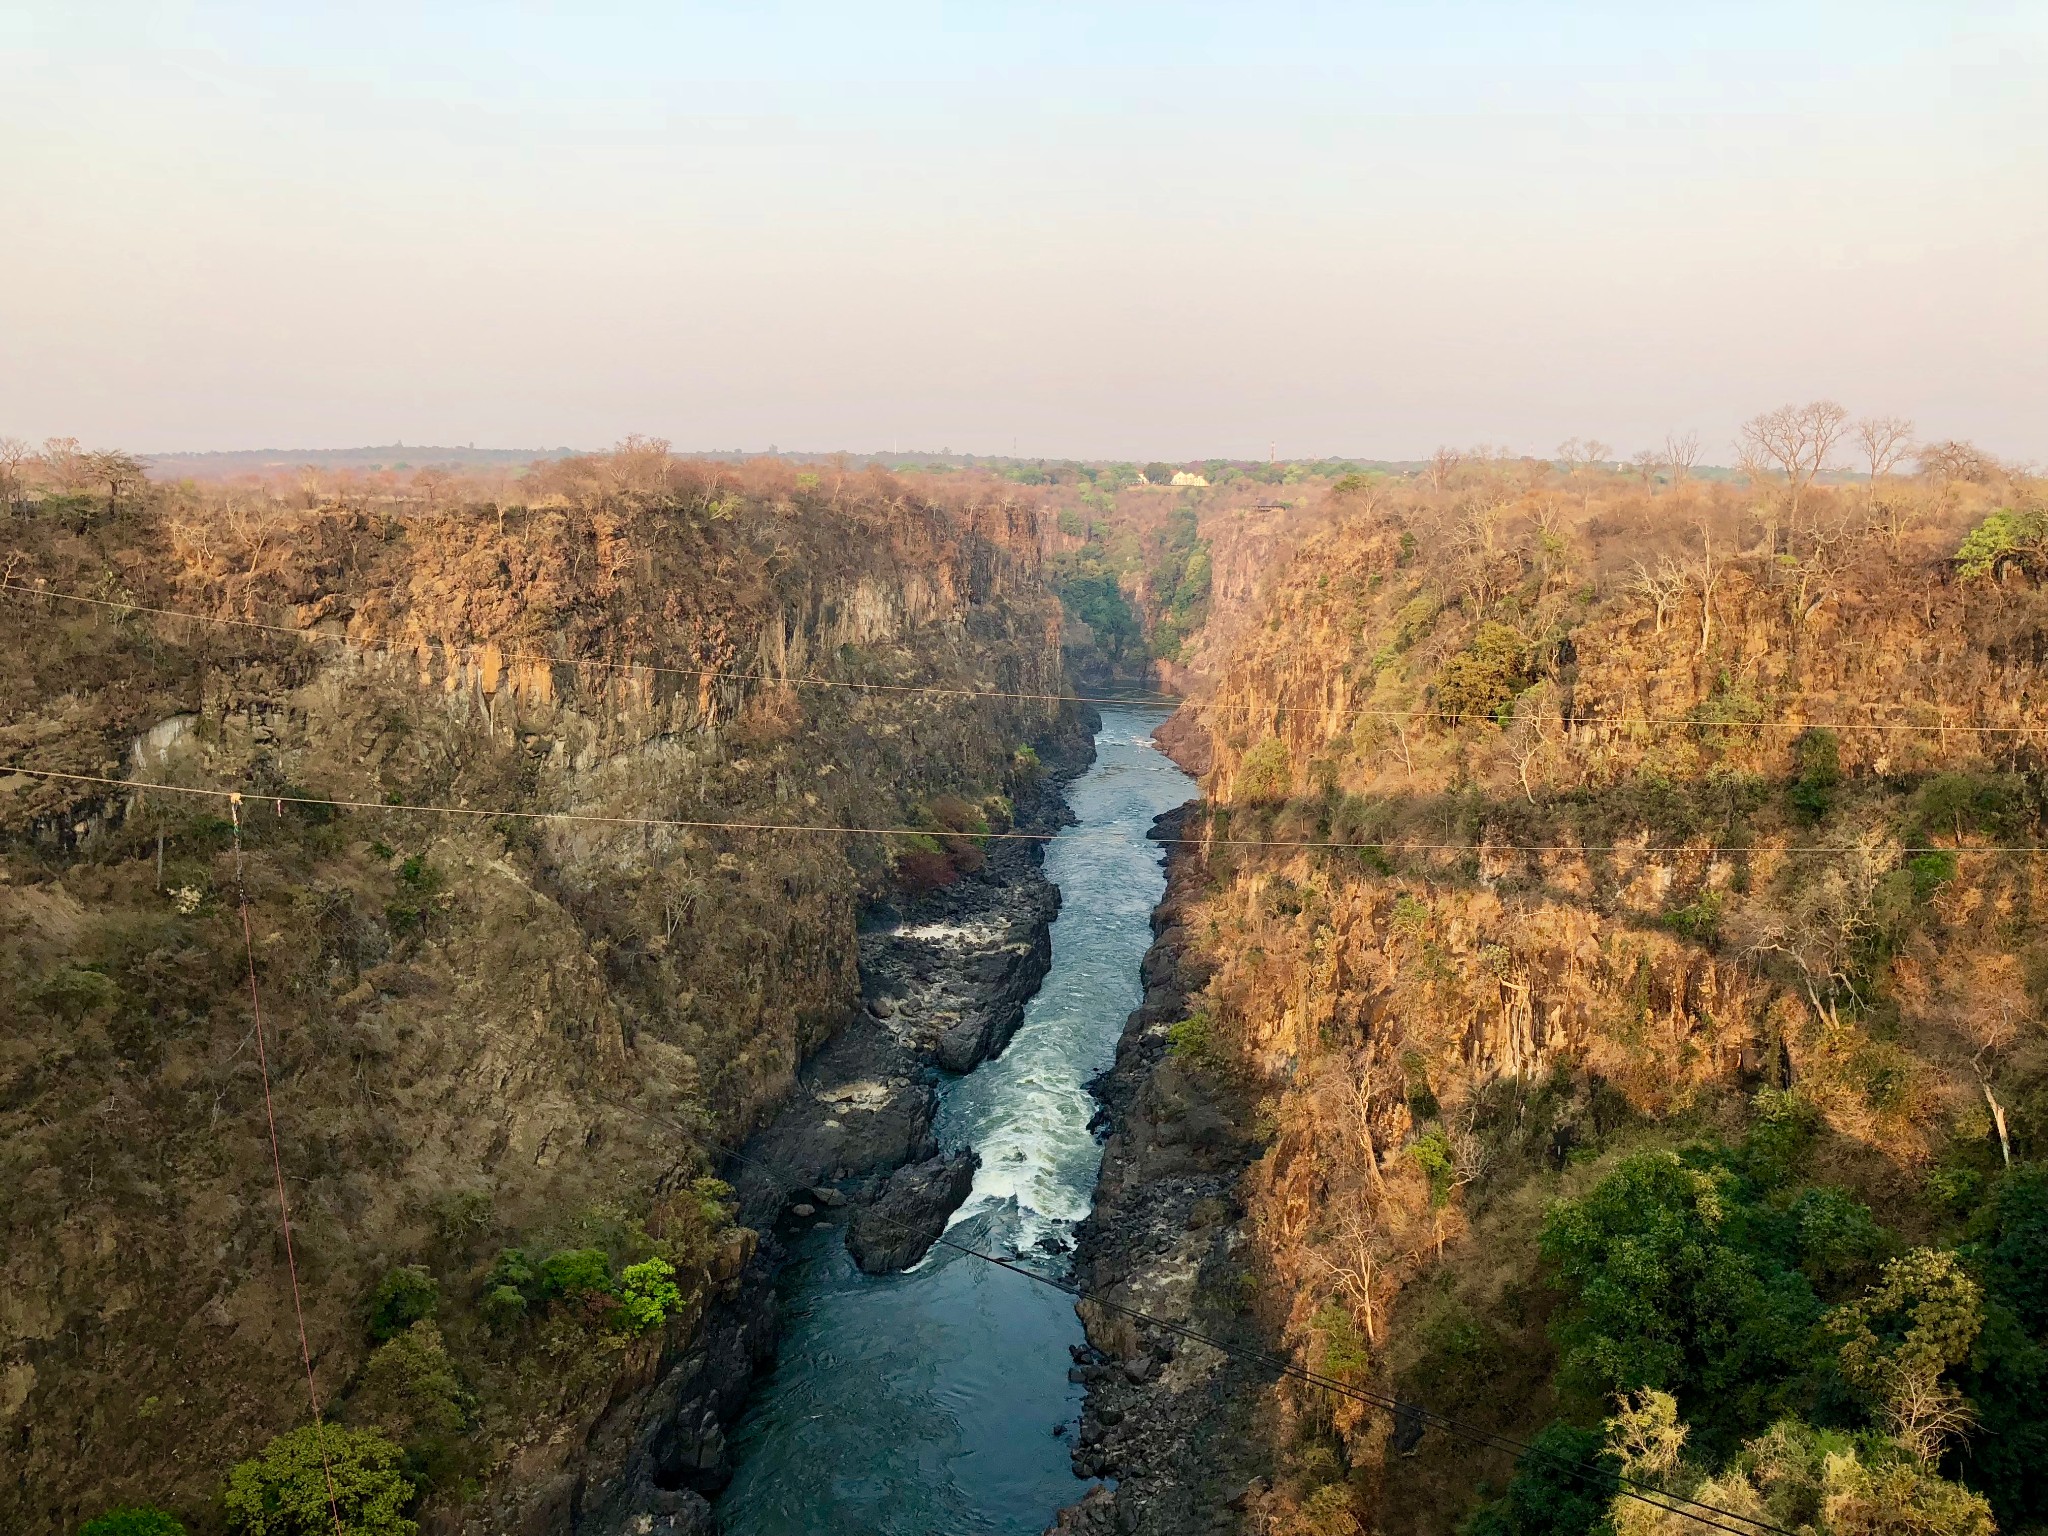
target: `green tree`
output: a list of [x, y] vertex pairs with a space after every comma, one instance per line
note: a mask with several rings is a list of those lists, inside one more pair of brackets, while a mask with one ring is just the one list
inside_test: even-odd
[[186, 1527], [171, 1514], [156, 1508], [135, 1506], [116, 1509], [87, 1522], [78, 1529], [77, 1536], [186, 1536]]
[[2017, 511], [2007, 508], [1995, 511], [1965, 537], [1954, 558], [1959, 575], [1967, 579], [1986, 579], [1996, 575], [2001, 563], [2008, 561], [2026, 566], [2039, 561], [2048, 553], [2048, 515], [2038, 511]]
[[352, 1415], [365, 1417], [403, 1439], [458, 1433], [465, 1425], [464, 1393], [437, 1326], [421, 1320], [374, 1351], [364, 1369], [362, 1380], [350, 1404]]
[[588, 1294], [611, 1294], [614, 1288], [609, 1258], [601, 1248], [556, 1251], [538, 1267], [537, 1289], [540, 1300], [569, 1299]]
[[1983, 1325], [1982, 1291], [1954, 1253], [1920, 1248], [1887, 1263], [1881, 1281], [1857, 1301], [1829, 1313], [1828, 1328], [1840, 1339], [1839, 1364], [1844, 1379], [1876, 1399], [1895, 1438], [1923, 1462], [1932, 1463], [1950, 1438], [1972, 1425], [1975, 1417], [1961, 1393], [1943, 1377], [1967, 1359]]
[[380, 1342], [389, 1340], [418, 1322], [433, 1317], [438, 1309], [440, 1298], [438, 1283], [421, 1266], [403, 1266], [391, 1270], [381, 1279], [372, 1295], [369, 1306], [369, 1325], [372, 1336]]
[[1515, 1475], [1502, 1498], [1484, 1507], [1463, 1527], [1462, 1536], [1612, 1536], [1607, 1511], [1618, 1489], [1619, 1461], [1606, 1448], [1601, 1432], [1558, 1422], [1541, 1431], [1517, 1460]]
[[1481, 624], [1467, 647], [1445, 663], [1436, 686], [1436, 701], [1440, 715], [1452, 724], [1498, 719], [1518, 694], [1531, 683], [1529, 644], [1513, 627], [1492, 621]]
[[628, 1334], [641, 1334], [658, 1327], [683, 1307], [683, 1297], [676, 1283], [674, 1266], [658, 1257], [628, 1266], [621, 1275], [619, 1293], [621, 1304], [615, 1325]]
[[1277, 737], [1268, 736], [1253, 747], [1242, 760], [1234, 782], [1234, 797], [1240, 800], [1254, 802], [1282, 800], [1290, 793], [1293, 783], [1291, 760], [1286, 744]]
[[1631, 1156], [1583, 1198], [1551, 1209], [1539, 1242], [1571, 1304], [1553, 1326], [1569, 1376], [1601, 1393], [1652, 1388], [1698, 1397], [1708, 1422], [1719, 1430], [1762, 1421], [1773, 1387], [1805, 1361], [1809, 1333], [1821, 1310], [1807, 1279], [1752, 1239], [1739, 1180], [1727, 1169], [1691, 1166], [1673, 1153], [1657, 1151]]
[[331, 1536], [339, 1519], [341, 1536], [417, 1536], [419, 1526], [404, 1514], [414, 1495], [414, 1485], [400, 1472], [405, 1453], [382, 1432], [315, 1423], [276, 1437], [259, 1456], [238, 1464], [229, 1474], [222, 1500], [231, 1529], [239, 1536]]
[[1795, 775], [1788, 794], [1792, 805], [1801, 818], [1809, 822], [1819, 822], [1831, 807], [1833, 793], [1841, 778], [1838, 737], [1834, 731], [1814, 727], [1802, 733], [1793, 744]]

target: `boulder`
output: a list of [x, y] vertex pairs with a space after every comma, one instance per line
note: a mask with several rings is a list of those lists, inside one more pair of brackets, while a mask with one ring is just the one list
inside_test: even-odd
[[894, 1273], [908, 1268], [921, 1260], [944, 1230], [947, 1220], [969, 1194], [979, 1157], [969, 1150], [901, 1167], [892, 1174], [875, 1202], [857, 1211], [847, 1229], [846, 1244], [862, 1271], [872, 1274]]

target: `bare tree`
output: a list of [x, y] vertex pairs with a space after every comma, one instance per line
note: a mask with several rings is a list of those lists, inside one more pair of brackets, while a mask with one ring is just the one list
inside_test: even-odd
[[1688, 589], [1690, 581], [1683, 568], [1667, 556], [1661, 558], [1654, 570], [1640, 560], [1634, 563], [1629, 589], [1645, 597], [1653, 604], [1655, 616], [1655, 632], [1660, 633], [1664, 629], [1668, 610]]
[[1822, 400], [1800, 406], [1788, 405], [1757, 415], [1740, 428], [1742, 445], [1760, 460], [1774, 465], [1786, 476], [1790, 491], [1790, 523], [1797, 529], [1802, 498], [1813, 480], [1828, 467], [1828, 458], [1847, 424], [1847, 411], [1835, 402]]
[[1685, 483], [1699, 459], [1700, 441], [1697, 432], [1693, 431], [1681, 436], [1675, 433], [1667, 433], [1664, 445], [1664, 460], [1670, 471], [1674, 488]]
[[441, 495], [453, 478], [452, 472], [447, 467], [428, 465], [415, 472], [412, 478], [414, 488], [423, 493], [428, 506], [435, 507]]
[[79, 439], [53, 437], [45, 439], [39, 457], [49, 478], [61, 491], [75, 490], [79, 481], [79, 462], [83, 456]]
[[0, 509], [11, 515], [24, 490], [23, 467], [35, 456], [32, 447], [24, 440], [11, 437], [0, 438]]
[[1654, 485], [1658, 471], [1664, 467], [1664, 456], [1654, 449], [1645, 449], [1634, 455], [1629, 462], [1631, 468], [1641, 482], [1647, 493], [1654, 494]]
[[1463, 461], [1463, 455], [1457, 450], [1441, 445], [1433, 454], [1425, 473], [1433, 490], [1440, 491], [1446, 489], [1455, 473]]
[[1985, 482], [1991, 479], [1999, 467], [1995, 458], [1972, 444], [1957, 440], [1946, 440], [1920, 447], [1918, 461], [1922, 472], [1946, 486], [1957, 481]]
[[1869, 479], [1869, 491], [1873, 498], [1880, 482], [1892, 472], [1910, 449], [1914, 428], [1911, 419], [1894, 416], [1862, 417], [1854, 426], [1855, 441], [1863, 448]]
[[1612, 454], [1611, 446], [1594, 439], [1581, 440], [1575, 437], [1567, 440], [1558, 447], [1557, 454], [1566, 471], [1568, 477], [1579, 484], [1582, 512], [1590, 491], [1586, 473], [1594, 465], [1607, 462]]

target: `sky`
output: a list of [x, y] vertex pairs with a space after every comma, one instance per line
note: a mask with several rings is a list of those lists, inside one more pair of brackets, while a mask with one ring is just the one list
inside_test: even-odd
[[1218, 4], [662, 3], [146, 3], [9, 0], [0, 20], [0, 434], [152, 451], [406, 443], [597, 447], [639, 432], [691, 449], [929, 450], [1056, 457], [1421, 457], [1442, 444], [1547, 453], [1566, 437], [1599, 438], [1624, 455], [1690, 429], [1724, 462], [1738, 422], [1767, 407], [1825, 396], [2022, 459], [2048, 460], [2048, 3], [1475, 3]]

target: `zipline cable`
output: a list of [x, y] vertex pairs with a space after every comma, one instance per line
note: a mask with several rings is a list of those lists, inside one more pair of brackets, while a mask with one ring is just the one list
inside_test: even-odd
[[[0, 762], [0, 778], [12, 773], [55, 781], [228, 800], [241, 799], [354, 811], [591, 824], [623, 828], [896, 837], [964, 837], [994, 841], [1050, 842], [1063, 836], [1080, 839], [1123, 835], [1112, 830], [955, 832], [942, 827], [884, 826], [640, 817], [595, 813], [340, 799], [260, 790], [225, 790], [63, 771]], [[1492, 854], [1729, 855], [1853, 854], [1875, 851], [1867, 845], [1576, 844], [1452, 843], [1394, 842], [1384, 844], [1310, 840], [1178, 835], [1147, 839], [1163, 846], [1235, 847], [1363, 852]], [[1901, 845], [1891, 850], [1898, 855], [1947, 854], [2048, 855], [2048, 845]]]
[[[614, 661], [498, 651], [498, 662], [688, 677], [702, 681], [756, 682], [773, 685], [1014, 702], [1114, 706], [1153, 701], [1123, 697], [857, 681], [804, 675], [789, 676], [706, 667], [692, 668], [660, 663]], [[1784, 718], [1720, 721], [1623, 713], [1609, 716], [1546, 714], [1524, 716], [1533, 723], [1624, 729], [1649, 726], [1706, 730], [1815, 730], [2048, 736], [2048, 721], [2035, 725], [1886, 722], [1803, 721]], [[0, 579], [0, 592], [279, 636], [396, 656], [416, 653], [418, 647], [367, 644], [315, 630], [87, 596]], [[1344, 716], [1393, 720], [1498, 723], [1491, 712], [1363, 706], [1337, 711]], [[1323, 706], [1270, 704], [1254, 710], [1248, 701], [1239, 712], [1325, 717], [1333, 712]], [[495, 641], [466, 641], [458, 644], [474, 652], [495, 646]]]

